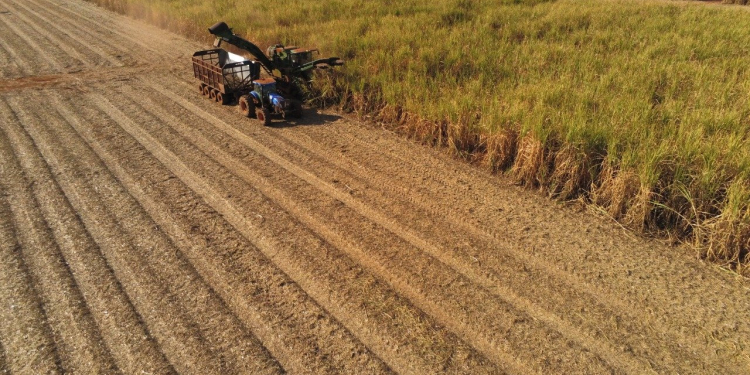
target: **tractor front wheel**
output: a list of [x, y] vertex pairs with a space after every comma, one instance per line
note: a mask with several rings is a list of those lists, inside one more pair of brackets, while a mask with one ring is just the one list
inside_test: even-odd
[[256, 117], [264, 126], [268, 126], [271, 125], [270, 111], [267, 108], [263, 107], [259, 107], [261, 108], [256, 108], [255, 113], [256, 113]]
[[251, 118], [256, 117], [256, 110], [255, 105], [252, 99], [247, 95], [242, 95], [239, 100], [239, 109], [242, 114], [247, 117]]

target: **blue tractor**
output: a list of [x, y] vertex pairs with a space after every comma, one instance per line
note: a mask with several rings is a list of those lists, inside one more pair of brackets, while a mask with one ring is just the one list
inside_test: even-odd
[[271, 115], [276, 114], [281, 115], [285, 119], [289, 117], [298, 118], [302, 117], [302, 107], [301, 102], [295, 99], [289, 99], [285, 98], [277, 92], [275, 79], [271, 78], [252, 80], [252, 91], [245, 95], [240, 96], [238, 101], [240, 112], [247, 117], [256, 118], [266, 126], [271, 125]]

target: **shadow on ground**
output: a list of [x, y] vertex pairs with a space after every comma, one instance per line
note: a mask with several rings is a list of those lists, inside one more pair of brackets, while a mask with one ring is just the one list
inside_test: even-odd
[[296, 119], [291, 118], [285, 119], [274, 117], [270, 127], [277, 128], [283, 128], [301, 126], [315, 126], [331, 124], [341, 119], [341, 116], [319, 112], [315, 109], [306, 108], [303, 112], [302, 118]]

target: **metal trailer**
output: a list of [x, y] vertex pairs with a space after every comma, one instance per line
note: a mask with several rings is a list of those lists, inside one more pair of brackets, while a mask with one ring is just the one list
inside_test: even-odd
[[199, 87], [200, 93], [224, 105], [236, 102], [241, 96], [249, 94], [253, 89], [253, 81], [260, 78], [261, 64], [253, 60], [235, 61], [231, 60], [227, 51], [220, 48], [195, 52], [192, 57], [194, 75], [200, 82]]

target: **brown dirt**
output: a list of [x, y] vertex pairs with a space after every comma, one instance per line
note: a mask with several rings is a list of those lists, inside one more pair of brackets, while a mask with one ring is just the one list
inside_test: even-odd
[[750, 369], [750, 282], [722, 269], [691, 258], [693, 251], [630, 235], [601, 213], [574, 205], [564, 206], [514, 186], [512, 181], [480, 171], [369, 124], [307, 109], [302, 120], [265, 127], [199, 95], [190, 72], [189, 55], [205, 47], [77, 0], [0, 0], [0, 219], [0, 373], [96, 372], [101, 373], [541, 373], [748, 373]]

